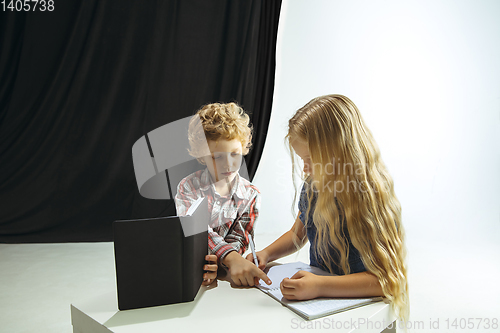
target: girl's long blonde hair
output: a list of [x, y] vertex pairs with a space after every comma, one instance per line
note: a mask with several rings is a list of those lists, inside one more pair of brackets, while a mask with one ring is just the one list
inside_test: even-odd
[[318, 254], [332, 272], [330, 246], [339, 252], [340, 262], [334, 263], [346, 274], [350, 274], [350, 269], [348, 261], [349, 251], [347, 235], [359, 253], [367, 271], [377, 276], [384, 294], [391, 302], [397, 316], [404, 321], [408, 321], [409, 309], [407, 274], [405, 263], [406, 250], [404, 243], [404, 231], [401, 219], [401, 206], [395, 195], [393, 181], [381, 158], [379, 149], [354, 103], [347, 97], [340, 95], [329, 95], [316, 98], [297, 111], [289, 121], [289, 129], [287, 137], [292, 152], [291, 142], [298, 139], [307, 143], [311, 159], [312, 171], [308, 179], [309, 208], [314, 194], [317, 200], [313, 215], [313, 220], [305, 223], [314, 223], [317, 229]]

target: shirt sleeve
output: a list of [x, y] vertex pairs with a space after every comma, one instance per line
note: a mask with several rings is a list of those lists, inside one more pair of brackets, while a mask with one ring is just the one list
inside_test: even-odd
[[187, 178], [184, 178], [179, 184], [177, 188], [177, 193], [174, 199], [178, 216], [185, 216], [190, 207], [198, 198], [197, 192], [191, 185]]
[[[244, 253], [248, 247], [249, 243], [248, 235], [254, 235], [254, 224], [259, 214], [260, 206], [260, 194], [257, 192], [246, 204], [241, 204], [243, 209], [237, 209], [242, 212], [237, 219], [232, 223], [236, 223], [231, 232], [224, 237], [213, 231], [209, 232], [209, 247], [212, 253], [218, 256], [220, 263], [231, 251], [236, 251], [240, 254]], [[228, 231], [232, 227], [225, 224], [224, 228]]]
[[306, 217], [308, 202], [306, 187], [305, 182], [302, 188], [298, 204], [299, 214], [300, 212], [299, 218], [304, 225], [305, 225], [306, 221]]

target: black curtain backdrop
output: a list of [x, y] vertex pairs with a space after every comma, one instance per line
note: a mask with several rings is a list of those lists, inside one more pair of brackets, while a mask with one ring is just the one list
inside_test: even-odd
[[83, 1], [55, 1], [55, 10], [51, 12], [0, 12], [0, 243], [43, 242], [112, 241], [112, 220], [158, 216], [176, 213], [172, 200], [153, 200], [142, 198], [139, 194], [134, 174], [131, 151], [133, 143], [143, 135], [160, 126], [195, 113], [198, 108], [206, 103], [236, 101], [249, 112], [255, 129], [254, 146], [246, 161], [251, 178], [257, 168], [265, 140], [270, 116], [274, 84], [276, 38], [281, 1], [259, 0], [216, 0], [143, 1], [135, 0], [87, 0]]

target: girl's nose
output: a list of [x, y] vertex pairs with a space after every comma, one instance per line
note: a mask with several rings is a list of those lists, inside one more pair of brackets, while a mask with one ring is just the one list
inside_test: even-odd
[[303, 172], [307, 174], [311, 172], [310, 171], [309, 164], [304, 163], [304, 165]]

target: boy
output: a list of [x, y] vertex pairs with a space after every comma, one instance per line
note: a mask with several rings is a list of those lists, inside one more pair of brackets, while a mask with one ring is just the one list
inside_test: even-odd
[[247, 154], [251, 145], [252, 130], [249, 124], [249, 116], [235, 103], [224, 104], [214, 103], [205, 106], [200, 109], [190, 123], [188, 133], [190, 148], [189, 153], [207, 168], [198, 171], [186, 177], [179, 183], [175, 200], [178, 215], [185, 215], [192, 203], [200, 197], [207, 197], [209, 210], [211, 217], [208, 236], [209, 254], [206, 259], [213, 263], [205, 266], [204, 280], [203, 285], [208, 285], [213, 282], [217, 275], [217, 262], [230, 271], [232, 280], [238, 285], [249, 286], [256, 284], [259, 278], [270, 284], [269, 278], [256, 265], [242, 257], [249, 244], [248, 234], [253, 236], [253, 228], [260, 206], [260, 193], [256, 187], [238, 174], [241, 163], [242, 156]]

